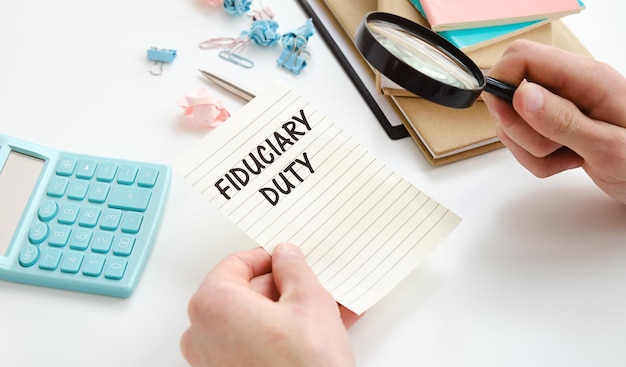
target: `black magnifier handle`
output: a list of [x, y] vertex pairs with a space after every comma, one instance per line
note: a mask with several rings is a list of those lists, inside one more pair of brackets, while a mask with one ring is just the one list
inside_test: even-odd
[[486, 83], [484, 91], [494, 95], [503, 99], [509, 102], [512, 102], [513, 96], [517, 87], [503, 82], [488, 76], [486, 76]]

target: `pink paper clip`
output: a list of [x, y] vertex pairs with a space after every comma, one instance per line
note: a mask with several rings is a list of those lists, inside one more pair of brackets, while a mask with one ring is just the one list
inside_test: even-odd
[[247, 37], [234, 38], [230, 37], [220, 37], [216, 38], [212, 38], [204, 41], [199, 44], [199, 47], [203, 49], [210, 49], [222, 47], [224, 48], [218, 53], [219, 57], [237, 65], [247, 68], [251, 68], [254, 66], [254, 62], [240, 55], [238, 52], [242, 50], [250, 43], [250, 39]]
[[260, 20], [267, 20], [274, 19], [275, 17], [275, 13], [268, 7], [261, 7], [260, 9], [256, 9], [251, 11], [249, 14], [252, 17], [253, 21]]

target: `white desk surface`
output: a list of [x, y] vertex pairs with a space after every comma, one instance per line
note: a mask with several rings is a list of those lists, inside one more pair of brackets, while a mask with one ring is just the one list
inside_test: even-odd
[[[258, 91], [277, 78], [294, 86], [373, 153], [421, 189], [463, 217], [457, 230], [411, 275], [349, 331], [359, 366], [626, 366], [626, 209], [604, 196], [579, 169], [541, 181], [522, 169], [505, 149], [438, 168], [431, 168], [411, 140], [390, 141], [317, 34], [310, 40], [310, 63], [300, 75], [291, 74], [274, 64], [280, 50], [249, 46], [243, 53], [257, 63], [252, 70], [243, 69], [218, 58], [217, 51], [200, 51], [197, 43], [211, 37], [232, 36], [249, 27], [250, 19], [229, 17], [219, 8], [210, 8], [198, 0], [176, 1], [145, 0], [93, 2], [63, 0], [27, 2], [5, 1], [0, 4], [0, 102], [0, 132], [63, 150], [168, 163], [205, 134], [181, 127], [182, 113], [176, 100], [193, 90], [207, 86], [234, 113], [244, 102], [204, 82], [196, 69], [207, 68]], [[244, 234], [190, 189], [182, 179], [174, 175], [169, 201], [155, 247], [135, 294], [124, 300], [0, 281], [0, 366], [186, 366], [179, 350], [179, 338], [187, 326], [186, 304], [205, 274], [225, 254], [255, 245]], [[587, 10], [565, 21], [595, 56], [626, 74], [621, 45], [626, 26], [622, 18], [626, 6], [617, 0], [587, 0]], [[262, 0], [276, 12], [282, 33], [303, 25], [306, 17], [294, 0]], [[150, 46], [178, 49], [178, 58], [158, 78], [147, 73], [152, 65], [144, 55]]]

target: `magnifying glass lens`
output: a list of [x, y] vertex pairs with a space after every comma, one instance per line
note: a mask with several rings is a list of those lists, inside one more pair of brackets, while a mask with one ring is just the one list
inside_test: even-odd
[[370, 20], [365, 24], [375, 39], [393, 55], [421, 73], [426, 75], [443, 83], [460, 88], [467, 89], [475, 89], [480, 87], [479, 81], [476, 78], [466, 67], [435, 44], [423, 38], [417, 37], [414, 33], [410, 33], [395, 24], [380, 20]]
[[472, 106], [483, 91], [511, 101], [516, 87], [507, 84], [484, 75], [472, 59], [448, 41], [428, 28], [397, 15], [381, 12], [372, 12], [367, 14], [355, 33], [354, 42], [361, 54], [371, 66], [403, 88], [417, 95], [439, 104], [456, 108], [466, 108]]

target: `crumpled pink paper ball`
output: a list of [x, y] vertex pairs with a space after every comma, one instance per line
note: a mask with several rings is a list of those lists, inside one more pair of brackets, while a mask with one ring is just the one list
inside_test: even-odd
[[184, 109], [185, 116], [191, 116], [194, 126], [205, 128], [213, 128], [218, 126], [231, 116], [230, 114], [223, 105], [222, 102], [211, 96], [207, 88], [203, 88], [189, 93], [178, 101], [178, 105]]
[[218, 0], [205, 0], [205, 2], [209, 5], [213, 7], [216, 7], [222, 4], [223, 2], [223, 0], [222, 1]]

